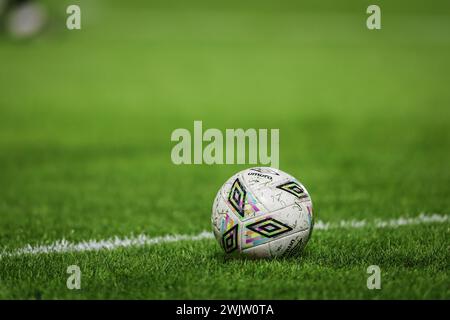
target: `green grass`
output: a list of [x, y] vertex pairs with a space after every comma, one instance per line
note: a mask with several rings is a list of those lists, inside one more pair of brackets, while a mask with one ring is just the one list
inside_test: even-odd
[[[369, 3], [348, 1], [339, 6], [330, 1], [276, 4], [271, 2], [201, 2], [138, 2], [133, 8], [118, 1], [81, 2], [83, 22], [81, 31], [65, 31], [64, 12], [68, 2], [50, 1], [52, 17], [47, 32], [33, 41], [17, 42], [0, 35], [0, 249], [12, 250], [28, 244], [49, 243], [62, 238], [75, 241], [143, 233], [154, 236], [172, 233], [193, 234], [210, 229], [210, 210], [216, 191], [230, 175], [248, 166], [175, 166], [170, 159], [170, 133], [177, 128], [192, 129], [194, 120], [202, 120], [205, 128], [280, 128], [280, 168], [296, 176], [310, 191], [318, 218], [326, 222], [347, 219], [389, 219], [424, 212], [450, 214], [450, 91], [450, 24], [448, 3], [431, 6], [403, 1], [395, 5], [382, 0], [382, 31], [368, 31], [365, 27], [365, 9]], [[299, 298], [450, 299], [450, 280], [449, 223], [385, 229], [315, 231], [303, 255], [297, 259], [269, 261], [227, 260], [215, 241], [184, 242], [105, 252], [25, 256], [0, 259], [0, 298], [158, 298]], [[82, 290], [72, 292], [66, 288], [66, 268], [75, 263], [82, 269]], [[366, 289], [366, 268], [373, 263], [382, 269], [382, 290]]]

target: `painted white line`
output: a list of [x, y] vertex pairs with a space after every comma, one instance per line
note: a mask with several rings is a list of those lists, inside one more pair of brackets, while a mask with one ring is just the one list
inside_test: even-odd
[[9, 257], [25, 255], [29, 254], [34, 255], [39, 254], [58, 253], [81, 252], [88, 251], [111, 250], [130, 247], [138, 247], [163, 243], [167, 243], [183, 241], [195, 241], [213, 238], [213, 234], [210, 232], [204, 231], [196, 235], [168, 235], [156, 237], [150, 237], [146, 235], [142, 235], [131, 237], [113, 237], [102, 240], [91, 240], [74, 243], [72, 243], [64, 239], [52, 243], [47, 245], [42, 245], [34, 246], [28, 245], [13, 251], [5, 251], [0, 254], [0, 259], [4, 257]]
[[449, 221], [449, 215], [435, 214], [420, 214], [419, 216], [413, 217], [402, 217], [394, 219], [386, 220], [380, 220], [378, 219], [371, 222], [364, 220], [343, 220], [339, 222], [329, 222], [325, 223], [321, 221], [316, 222], [314, 226], [314, 230], [325, 230], [341, 228], [352, 228], [354, 229], [367, 227], [384, 228], [395, 228], [407, 225], [413, 225], [431, 223], [444, 223]]
[[[56, 253], [84, 252], [89, 251], [112, 250], [120, 248], [149, 246], [164, 243], [169, 243], [183, 241], [196, 241], [215, 238], [210, 231], [204, 231], [196, 235], [182, 235], [178, 234], [155, 237], [150, 237], [146, 235], [142, 235], [129, 237], [114, 237], [102, 240], [91, 240], [74, 243], [68, 241], [64, 239], [45, 245], [32, 246], [30, 245], [14, 250], [9, 251], [4, 248], [0, 254], [0, 259], [7, 257], [15, 257], [25, 255], [31, 255]], [[367, 227], [382, 228], [395, 228], [407, 225], [414, 225], [430, 223], [444, 223], [449, 221], [449, 215], [433, 214], [420, 214], [419, 216], [413, 217], [405, 217], [387, 220], [377, 220], [370, 222], [363, 220], [343, 220], [339, 222], [324, 222], [319, 220], [315, 223], [314, 230], [320, 230], [324, 231], [332, 229], [348, 228], [355, 229]]]

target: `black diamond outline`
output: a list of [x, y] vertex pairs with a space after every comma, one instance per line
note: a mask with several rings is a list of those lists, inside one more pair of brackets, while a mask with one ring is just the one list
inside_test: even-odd
[[[293, 181], [291, 181], [286, 183], [285, 183], [276, 187], [277, 188], [287, 192], [295, 196], [300, 199], [303, 199], [308, 197], [308, 196], [305, 191], [300, 185]], [[287, 187], [292, 185], [297, 187], [301, 189], [303, 195], [299, 195]]]
[[[230, 253], [237, 249], [238, 245], [238, 232], [239, 228], [237, 222], [236, 224], [224, 233], [222, 237], [222, 245], [226, 253]], [[227, 244], [226, 246], [227, 237], [231, 234], [229, 233], [232, 233], [232, 236], [233, 244], [231, 248], [227, 248]]]
[[[246, 190], [240, 182], [238, 178], [234, 181], [234, 182], [229, 193], [228, 200], [229, 202], [232, 206], [239, 214], [243, 219], [245, 215], [244, 210], [246, 197], [247, 193]], [[242, 191], [243, 193], [242, 198], [243, 196], [242, 204], [243, 202], [243, 206], [241, 209], [234, 201], [233, 195], [235, 188], [236, 190], [236, 183]]]
[[[246, 229], [247, 228], [267, 238], [273, 238], [285, 233], [293, 230], [293, 228], [271, 217], [269, 217], [262, 220], [246, 225]], [[269, 221], [269, 222], [274, 222], [271, 224], [275, 225], [277, 224], [283, 226], [285, 229], [283, 231], [272, 234], [264, 233], [257, 229], [257, 226]], [[278, 228], [276, 231], [281, 229], [282, 228]]]

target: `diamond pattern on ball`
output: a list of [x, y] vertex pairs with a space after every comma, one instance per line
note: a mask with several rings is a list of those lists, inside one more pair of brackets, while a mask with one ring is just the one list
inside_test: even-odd
[[222, 242], [223, 248], [225, 249], [226, 253], [230, 253], [238, 248], [238, 224], [236, 224], [223, 235]]
[[292, 228], [275, 219], [270, 217], [264, 219], [248, 225], [245, 227], [255, 232], [268, 238], [276, 237], [292, 230]]
[[276, 187], [278, 188], [285, 191], [290, 193], [300, 199], [307, 198], [308, 196], [300, 185], [295, 182], [292, 181], [278, 186]]
[[245, 189], [240, 182], [239, 179], [236, 179], [231, 188], [229, 195], [228, 200], [232, 206], [242, 218], [245, 214], [244, 210], [245, 204], [246, 193]]

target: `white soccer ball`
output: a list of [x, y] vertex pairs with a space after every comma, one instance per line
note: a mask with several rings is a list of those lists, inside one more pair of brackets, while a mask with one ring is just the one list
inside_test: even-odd
[[212, 207], [212, 224], [215, 237], [227, 254], [241, 254], [252, 257], [281, 257], [295, 255], [305, 247], [311, 235], [313, 228], [313, 211], [311, 199], [305, 187], [296, 179], [283, 171], [268, 167], [257, 167], [241, 171], [228, 179], [218, 192]]

